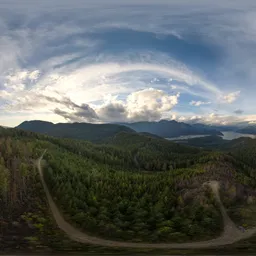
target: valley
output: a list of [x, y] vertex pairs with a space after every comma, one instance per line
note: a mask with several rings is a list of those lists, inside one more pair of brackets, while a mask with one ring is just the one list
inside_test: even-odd
[[221, 213], [223, 218], [224, 230], [221, 236], [215, 239], [207, 241], [188, 243], [168, 243], [170, 244], [162, 243], [156, 244], [134, 243], [122, 242], [100, 239], [96, 237], [90, 236], [84, 233], [73, 227], [63, 219], [59, 210], [53, 200], [48, 189], [43, 176], [43, 171], [41, 166], [41, 162], [46, 150], [45, 150], [41, 157], [38, 159], [37, 164], [38, 169], [49, 204], [53, 215], [60, 229], [62, 229], [72, 240], [83, 243], [95, 244], [97, 245], [113, 247], [140, 248], [172, 248], [176, 249], [187, 248], [206, 248], [213, 247], [230, 244], [239, 241], [243, 239], [249, 238], [256, 233], [256, 227], [245, 231], [244, 232], [238, 229], [232, 220], [228, 216], [224, 207], [221, 201], [219, 193], [219, 181], [210, 181], [203, 184], [203, 186], [209, 186], [212, 190], [216, 201], [220, 208]]
[[[255, 200], [255, 164], [252, 150], [255, 146], [254, 140], [239, 138], [248, 151], [236, 152], [235, 140], [223, 150], [206, 150], [194, 147], [180, 145], [151, 135], [131, 132], [121, 132], [105, 139], [103, 143], [93, 144], [84, 140], [61, 139], [16, 129], [1, 129], [0, 135], [1, 141], [1, 200], [9, 210], [1, 212], [1, 218], [4, 223], [19, 223], [21, 230], [14, 226], [10, 229], [2, 229], [1, 233], [4, 238], [1, 243], [6, 249], [11, 242], [6, 238], [16, 236], [21, 247], [59, 248], [54, 240], [58, 239], [59, 246], [69, 237], [55, 228], [49, 229], [49, 225], [55, 226], [54, 220], [49, 221], [50, 214], [35, 162], [46, 148], [47, 150], [40, 164], [44, 171], [44, 191], [47, 186], [52, 197], [66, 222], [78, 230], [80, 235], [85, 233], [100, 240], [112, 241], [125, 247], [138, 248], [161, 248], [180, 248], [180, 243], [187, 248], [207, 248], [210, 240], [213, 245], [230, 244], [253, 235], [254, 220], [252, 210]], [[224, 213], [211, 188], [202, 184], [215, 179], [220, 185], [220, 196], [228, 215]], [[226, 235], [224, 216], [229, 216], [236, 222], [234, 236]], [[245, 232], [238, 230], [243, 225]], [[135, 154], [137, 163], [133, 162]], [[103, 242], [102, 246], [109, 246]], [[23, 236], [26, 229], [27, 235]], [[79, 249], [82, 245], [76, 245]]]

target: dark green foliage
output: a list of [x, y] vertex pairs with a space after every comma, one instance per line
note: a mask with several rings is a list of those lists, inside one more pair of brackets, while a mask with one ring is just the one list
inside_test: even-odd
[[0, 128], [0, 218], [0, 248], [1, 252], [12, 250], [16, 250], [20, 252], [24, 249], [42, 250], [48, 247], [54, 248], [58, 247], [58, 243], [61, 243], [67, 239], [57, 228], [49, 214], [48, 206], [47, 206], [40, 180], [39, 181], [38, 173], [34, 165], [34, 161], [42, 151], [37, 144], [36, 135], [32, 135], [26, 134], [34, 140], [28, 140], [19, 133], [14, 130]]
[[174, 143], [162, 138], [156, 138], [149, 135], [140, 134], [134, 133], [126, 133], [122, 132], [104, 142], [109, 145], [113, 145], [121, 149], [125, 148], [125, 149], [130, 151], [136, 166], [143, 170], [150, 171], [166, 171], [171, 169], [180, 168], [184, 168], [189, 167], [197, 163], [200, 158], [208, 154], [207, 152], [197, 148], [184, 146]]
[[[47, 182], [51, 189], [53, 195], [55, 195], [62, 210], [68, 216], [73, 216], [69, 219], [79, 227], [90, 232], [103, 236], [121, 240], [126, 240], [139, 241], [143, 240], [150, 241], [181, 241], [191, 239], [199, 239], [208, 236], [214, 235], [221, 227], [218, 209], [211, 203], [210, 211], [205, 209], [203, 205], [196, 203], [192, 200], [184, 206], [180, 189], [176, 188], [176, 182], [188, 180], [194, 176], [200, 175], [205, 172], [198, 167], [194, 169], [181, 169], [172, 172], [152, 174], [146, 174], [123, 171], [115, 166], [109, 167], [91, 160], [82, 158], [69, 152], [49, 151], [46, 157], [48, 166], [45, 173]], [[178, 232], [180, 236], [174, 234]], [[192, 230], [188, 227], [193, 226]]]
[[230, 155], [234, 156], [234, 157], [242, 162], [244, 166], [249, 166], [255, 168], [256, 168], [256, 139], [246, 138], [238, 138], [240, 139], [233, 140], [226, 144], [222, 145], [221, 150], [226, 151], [224, 152], [229, 152]]
[[[202, 187], [203, 182], [213, 179], [219, 180], [223, 187], [238, 185], [244, 189], [239, 198], [244, 198], [253, 191], [256, 184], [253, 157], [246, 158], [249, 162], [245, 165], [242, 153], [235, 151], [229, 147], [230, 153], [213, 152], [181, 145], [162, 139], [143, 134], [129, 133], [119, 133], [110, 139], [106, 140], [104, 145], [96, 144], [81, 140], [61, 139], [32, 133], [17, 129], [8, 129], [0, 128], [0, 194], [0, 199], [4, 206], [1, 213], [1, 217], [7, 224], [11, 221], [23, 222], [22, 230], [17, 231], [23, 244], [44, 245], [57, 248], [62, 245], [58, 231], [52, 231], [54, 226], [47, 215], [44, 195], [33, 160], [39, 157], [45, 148], [47, 151], [43, 168], [46, 181], [56, 202], [64, 214], [66, 219], [79, 228], [94, 235], [112, 239], [129, 241], [170, 242], [179, 242], [193, 240], [204, 240], [218, 235], [222, 229], [222, 222], [218, 208], [210, 191]], [[236, 198], [230, 203], [228, 191], [222, 190], [225, 206], [233, 206], [237, 202]], [[249, 149], [244, 157], [255, 149], [254, 144], [248, 143]], [[9, 229], [5, 228], [1, 234], [5, 238]], [[13, 205], [10, 197], [17, 199]], [[240, 154], [239, 160], [233, 157]]]
[[225, 140], [220, 136], [204, 136], [206, 137], [193, 138], [185, 140], [176, 140], [175, 142], [180, 144], [197, 147], [212, 149], [216, 149], [229, 142]]

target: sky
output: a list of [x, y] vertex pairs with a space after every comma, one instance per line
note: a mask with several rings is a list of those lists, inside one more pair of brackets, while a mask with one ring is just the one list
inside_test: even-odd
[[0, 0], [0, 125], [13, 127], [26, 120], [42, 120], [54, 122], [90, 122], [95, 123], [118, 122], [155, 121], [163, 119], [194, 123], [219, 124], [226, 125], [244, 122], [249, 123], [256, 123], [256, 4], [254, 0], [237, 1], [179, 0], [165, 1], [135, 0], [111, 1], [96, 0], [92, 1], [72, 0]]

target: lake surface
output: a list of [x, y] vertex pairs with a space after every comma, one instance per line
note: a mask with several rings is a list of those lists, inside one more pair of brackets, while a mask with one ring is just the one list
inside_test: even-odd
[[[255, 139], [256, 139], [256, 135], [249, 134], [245, 134], [234, 132], [229, 131], [229, 132], [224, 131], [222, 132], [223, 136], [220, 136], [225, 140], [230, 140], [237, 139], [241, 137], [249, 137]], [[210, 135], [189, 135], [185, 136], [182, 136], [170, 138], [165, 138], [172, 141], [181, 140], [185, 140], [195, 138], [206, 137]]]
[[165, 138], [172, 141], [173, 140], [185, 140], [195, 138], [206, 137], [210, 135], [188, 135], [184, 136], [175, 137], [169, 138]]
[[223, 136], [221, 137], [225, 140], [230, 140], [237, 139], [241, 137], [249, 137], [253, 139], [256, 139], [256, 135], [249, 134], [245, 134], [234, 132], [222, 132]]

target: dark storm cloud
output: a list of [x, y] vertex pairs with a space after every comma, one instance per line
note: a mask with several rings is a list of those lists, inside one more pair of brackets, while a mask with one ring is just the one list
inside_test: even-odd
[[153, 121], [160, 120], [161, 118], [161, 112], [160, 112], [156, 110], [150, 110], [144, 109], [146, 110], [142, 110], [138, 112], [133, 113], [133, 115], [131, 117], [131, 121], [135, 122], [146, 121]]
[[110, 103], [110, 104], [103, 106], [99, 111], [99, 113], [103, 120], [121, 121], [125, 121], [127, 119], [127, 115], [128, 115], [127, 111], [124, 105], [119, 103]]
[[61, 110], [58, 108], [54, 109], [54, 113], [61, 116], [67, 120], [73, 122], [85, 122], [83, 121], [93, 122], [98, 119], [98, 117], [94, 110], [88, 105], [84, 104], [82, 106], [76, 109], [77, 110], [73, 112], [69, 112]]
[[68, 112], [55, 107], [54, 113], [59, 115], [70, 121], [94, 121], [98, 119], [98, 116], [93, 108], [92, 108], [87, 104], [85, 104], [79, 105], [73, 102], [70, 98], [64, 97], [61, 99], [57, 99], [53, 97], [46, 96], [42, 96], [50, 102], [54, 102], [60, 104], [69, 109], [73, 111], [74, 112]]
[[234, 111], [234, 113], [240, 115], [238, 114], [243, 114], [245, 112], [243, 111], [244, 110], [238, 109]]
[[48, 96], [41, 96], [45, 99], [50, 102], [58, 103], [63, 105], [69, 108], [74, 110], [74, 109], [82, 107], [78, 105], [72, 101], [71, 100], [70, 98], [66, 97], [62, 97], [62, 99], [58, 99], [54, 97]]

